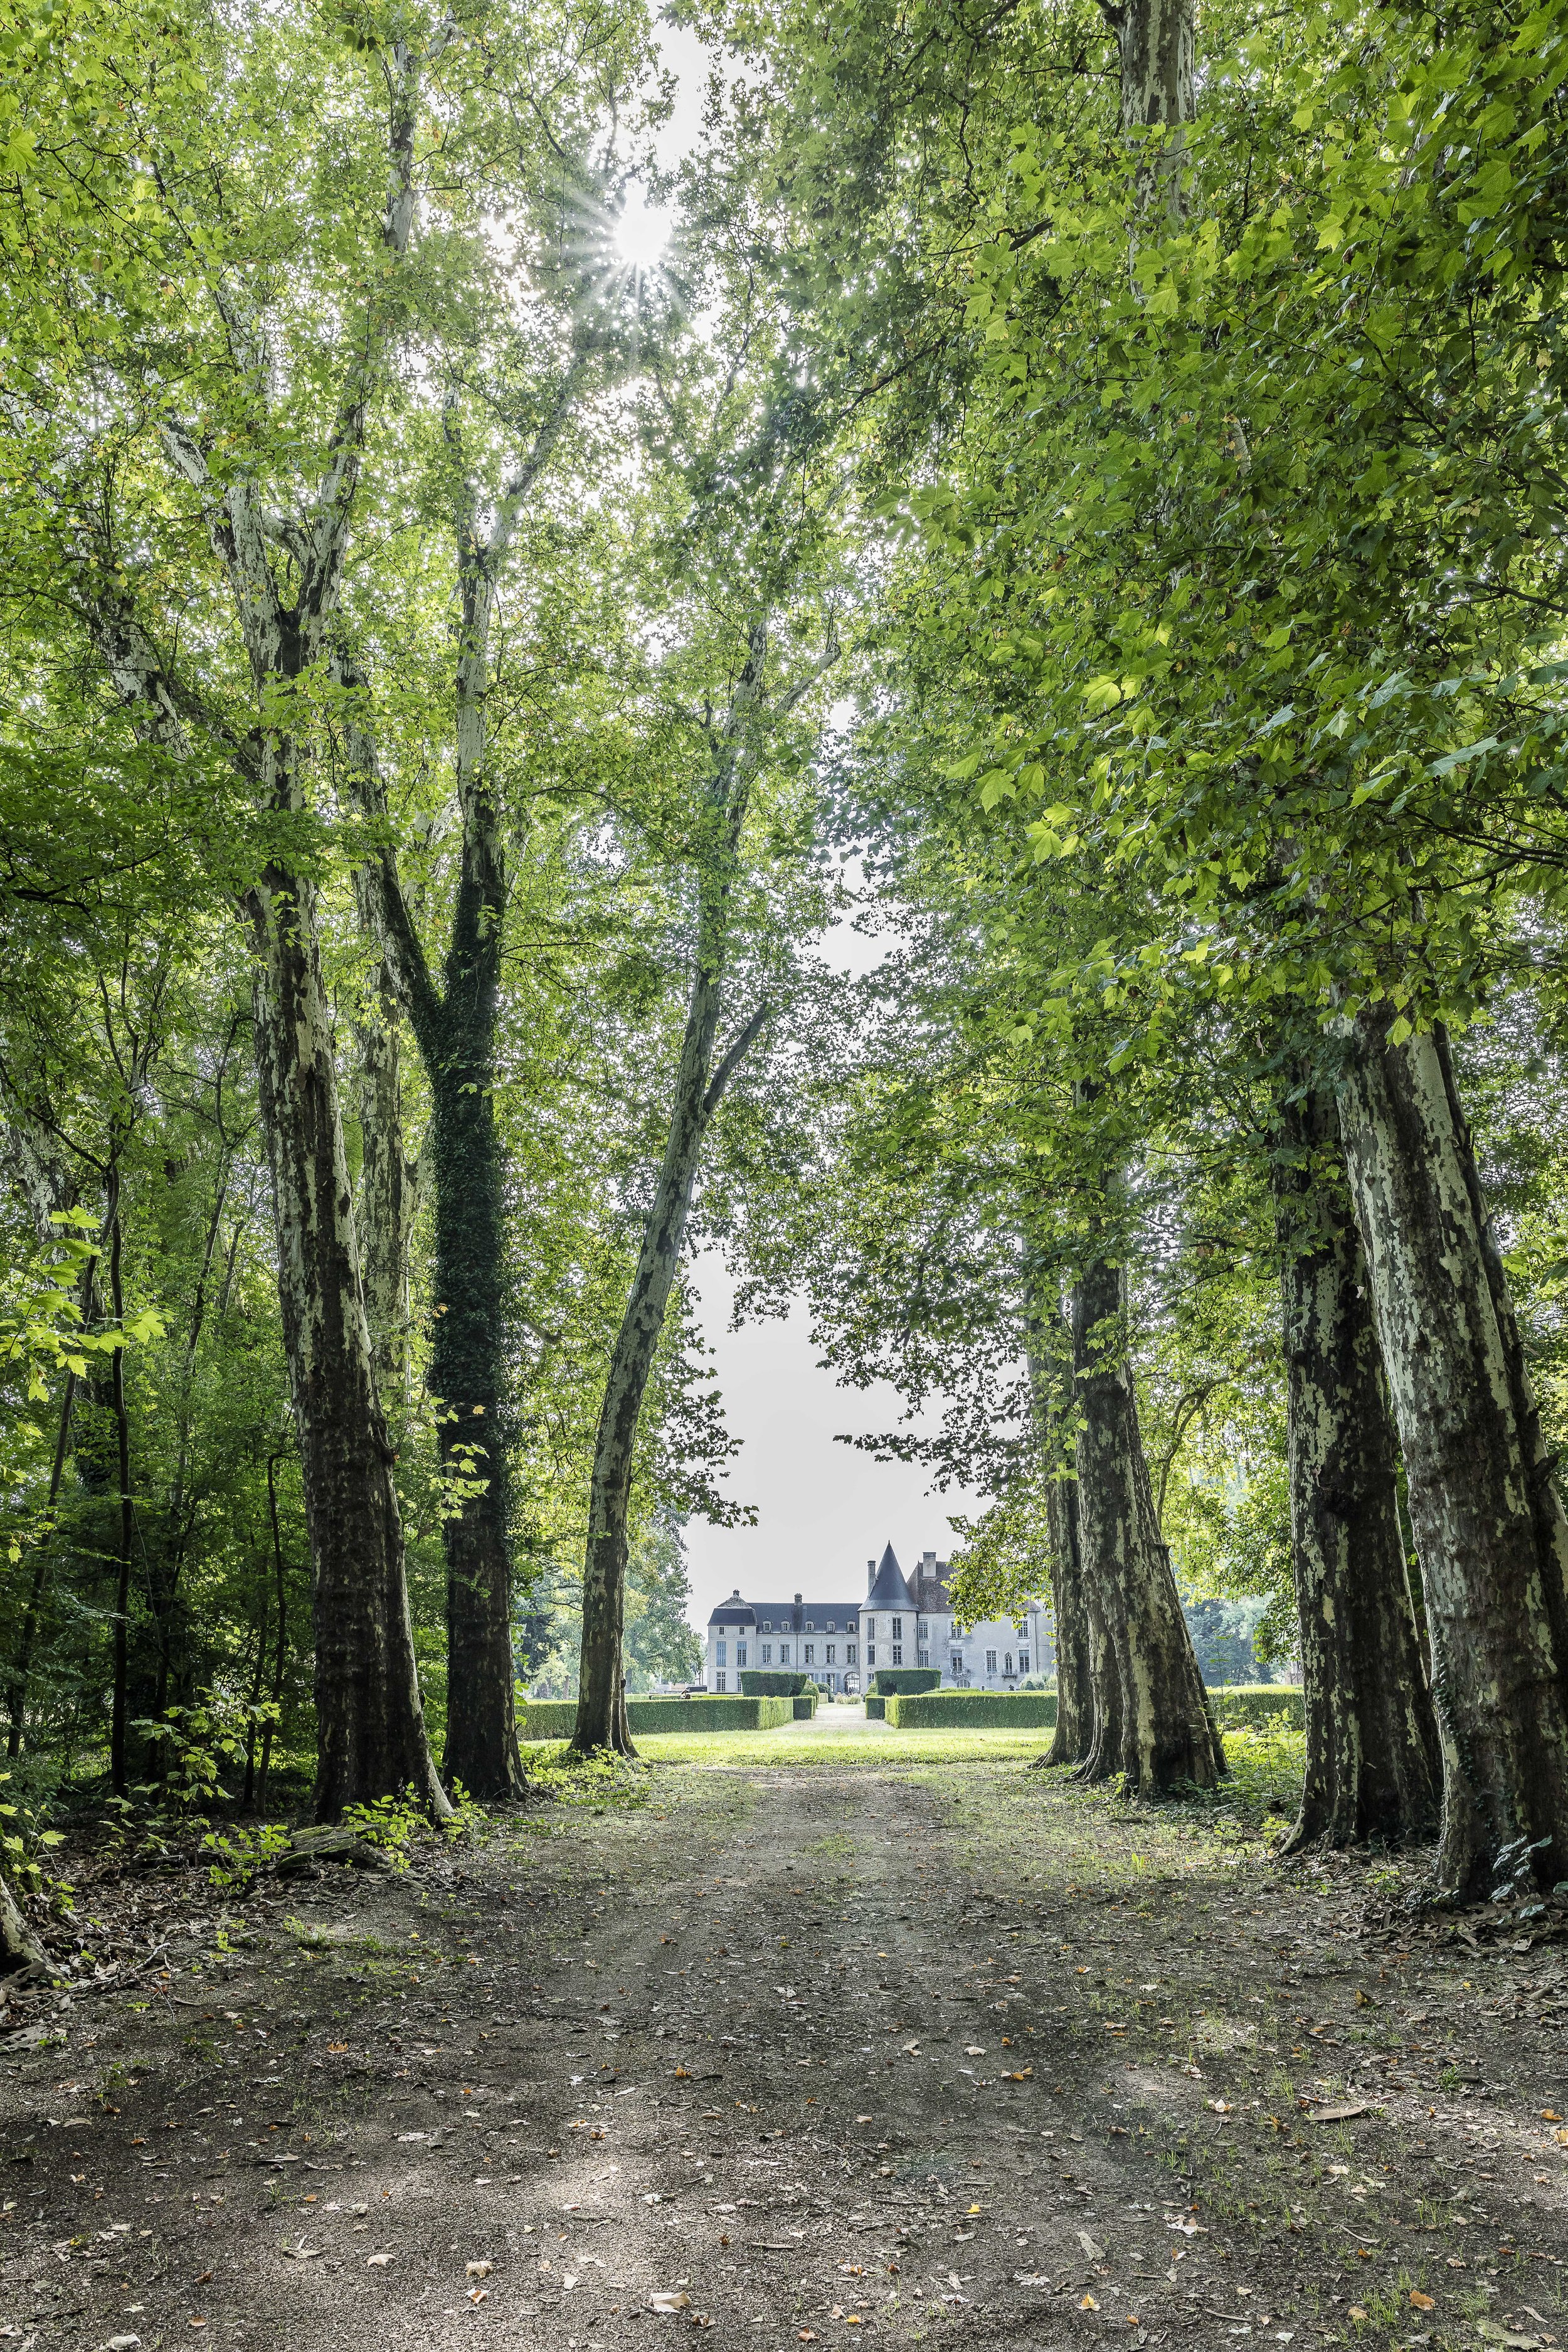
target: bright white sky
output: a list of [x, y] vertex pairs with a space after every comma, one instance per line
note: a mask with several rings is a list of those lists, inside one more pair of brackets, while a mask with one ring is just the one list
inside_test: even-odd
[[[803, 1303], [787, 1318], [729, 1329], [733, 1286], [719, 1255], [708, 1253], [696, 1265], [703, 1332], [715, 1351], [714, 1368], [731, 1433], [744, 1442], [729, 1472], [728, 1491], [758, 1509], [757, 1525], [721, 1529], [694, 1519], [686, 1530], [692, 1592], [689, 1615], [701, 1633], [714, 1602], [737, 1587], [748, 1598], [858, 1601], [865, 1591], [865, 1564], [890, 1541], [906, 1570], [929, 1548], [945, 1558], [950, 1549], [950, 1511], [972, 1515], [981, 1497], [956, 1487], [937, 1497], [920, 1466], [879, 1463], [863, 1452], [835, 1443], [837, 1433], [890, 1430], [899, 1421], [900, 1399], [892, 1388], [843, 1389], [817, 1365]], [[881, 950], [844, 921], [821, 944], [830, 961], [848, 973], [874, 965]]]
[[[693, 1624], [703, 1633], [713, 1604], [738, 1586], [744, 1597], [858, 1601], [865, 1591], [865, 1563], [890, 1541], [906, 1569], [928, 1548], [945, 1557], [951, 1547], [949, 1511], [973, 1512], [981, 1498], [959, 1489], [935, 1498], [921, 1468], [883, 1464], [835, 1440], [837, 1433], [890, 1429], [899, 1419], [899, 1399], [892, 1389], [843, 1390], [816, 1363], [803, 1304], [785, 1319], [729, 1329], [733, 1286], [721, 1258], [710, 1253], [695, 1267], [701, 1315], [731, 1433], [743, 1442], [729, 1470], [728, 1491], [758, 1509], [757, 1525], [726, 1529], [694, 1521], [687, 1528]], [[680, 79], [676, 110], [658, 143], [660, 164], [671, 169], [698, 139], [712, 57], [691, 29], [663, 25], [658, 35], [665, 66]], [[622, 243], [627, 258], [646, 267], [655, 261], [662, 225], [632, 190]], [[822, 943], [830, 961], [847, 972], [865, 971], [881, 951], [846, 921]]]

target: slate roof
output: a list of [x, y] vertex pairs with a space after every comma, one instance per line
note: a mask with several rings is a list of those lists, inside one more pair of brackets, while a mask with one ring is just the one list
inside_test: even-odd
[[868, 1611], [899, 1611], [915, 1613], [914, 1597], [889, 1542], [886, 1548], [869, 1591], [862, 1606]]
[[854, 1635], [858, 1630], [858, 1604], [853, 1601], [805, 1602], [773, 1604], [763, 1601], [755, 1604], [755, 1617], [759, 1630], [770, 1628], [774, 1633], [798, 1633], [809, 1630], [816, 1633], [831, 1632]]
[[710, 1616], [710, 1625], [751, 1627], [754, 1622], [755, 1613], [751, 1604], [743, 1601], [737, 1588], [729, 1600], [717, 1605]]

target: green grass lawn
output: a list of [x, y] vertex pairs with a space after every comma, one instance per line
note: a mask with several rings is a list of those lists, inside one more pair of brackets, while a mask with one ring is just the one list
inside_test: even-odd
[[[1030, 1763], [1045, 1753], [1052, 1735], [1048, 1729], [895, 1729], [884, 1723], [826, 1707], [810, 1722], [794, 1722], [763, 1732], [738, 1731], [640, 1736], [637, 1742], [639, 1757], [651, 1765], [747, 1768], [868, 1767], [882, 1769], [963, 1762]], [[1289, 1729], [1235, 1727], [1224, 1730], [1231, 1784], [1212, 1801], [1258, 1816], [1291, 1816], [1299, 1799], [1304, 1763], [1304, 1733]], [[564, 1754], [564, 1742], [529, 1743], [542, 1763]]]

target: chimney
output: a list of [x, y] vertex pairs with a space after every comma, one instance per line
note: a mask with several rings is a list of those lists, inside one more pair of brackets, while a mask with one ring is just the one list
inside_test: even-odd
[[876, 1563], [874, 1559], [868, 1559], [868, 1592], [869, 1592], [875, 1581]]
[[803, 1597], [801, 1593], [797, 1591], [794, 1597], [795, 1606], [801, 1606]]
[[933, 1550], [928, 1550], [922, 1553], [922, 1565], [929, 1571], [934, 1571], [937, 1555]]

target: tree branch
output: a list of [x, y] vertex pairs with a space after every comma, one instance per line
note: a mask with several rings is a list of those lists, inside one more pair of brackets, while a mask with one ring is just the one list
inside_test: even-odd
[[702, 1099], [701, 1115], [704, 1126], [717, 1110], [731, 1078], [753, 1044], [771, 1013], [772, 1008], [764, 999], [722, 1056], [714, 1071]]

